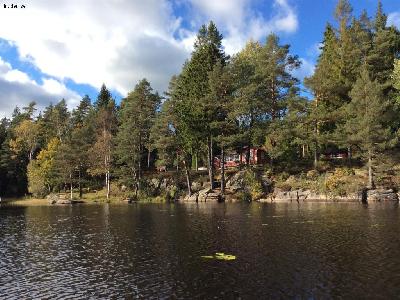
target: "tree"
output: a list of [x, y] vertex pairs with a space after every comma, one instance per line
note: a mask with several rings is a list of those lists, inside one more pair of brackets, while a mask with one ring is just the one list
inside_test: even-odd
[[374, 178], [373, 168], [375, 163], [374, 159], [377, 154], [388, 146], [393, 137], [389, 129], [386, 125], [388, 113], [391, 104], [383, 97], [382, 87], [376, 80], [372, 81], [366, 68], [364, 68], [361, 73], [359, 78], [356, 82], [350, 94], [351, 98], [351, 102], [347, 106], [348, 117], [343, 129], [346, 133], [347, 139], [349, 144], [357, 145], [363, 151], [368, 163], [368, 187], [374, 188]]
[[142, 165], [144, 152], [147, 148], [147, 162], [148, 168], [151, 148], [150, 130], [153, 125], [156, 113], [159, 108], [160, 98], [157, 93], [153, 93], [149, 82], [145, 78], [136, 85], [134, 90], [123, 100], [121, 107], [121, 114], [119, 130], [116, 139], [115, 153], [117, 158], [117, 163], [120, 170], [119, 174], [122, 180], [127, 184], [135, 188], [136, 194], [140, 189], [140, 184], [142, 177], [143, 166]]
[[232, 75], [228, 66], [224, 66], [220, 63], [217, 63], [209, 74], [209, 84], [210, 90], [206, 97], [206, 101], [208, 101], [208, 107], [212, 108], [215, 114], [213, 120], [210, 124], [210, 127], [221, 150], [221, 181], [220, 185], [221, 189], [221, 194], [225, 195], [225, 152], [227, 148], [232, 146], [234, 141], [233, 136], [237, 130], [237, 123], [235, 119], [230, 117], [229, 112], [232, 103], [233, 89]]
[[[114, 101], [109, 93], [110, 99], [107, 100], [107, 106], [99, 105], [99, 100], [96, 107], [97, 110], [95, 118], [96, 130], [95, 142], [89, 150], [90, 166], [88, 170], [90, 174], [97, 176], [98, 175], [105, 175], [105, 185], [107, 192], [106, 196], [109, 200], [111, 184], [110, 186], [112, 161], [113, 141], [113, 135], [115, 134], [117, 122], [117, 117], [116, 106]], [[100, 95], [105, 92], [101, 90], [98, 98], [102, 99], [106, 102]]]
[[110, 92], [107, 88], [104, 83], [102, 85], [96, 101], [95, 104], [96, 111], [97, 110], [104, 109], [108, 107], [111, 100], [112, 100], [112, 96]]
[[213, 120], [215, 113], [207, 100], [206, 96], [209, 91], [209, 74], [217, 63], [225, 64], [227, 59], [222, 47], [222, 36], [219, 32], [214, 23], [210, 22], [207, 26], [203, 25], [199, 31], [194, 46], [194, 50], [189, 61], [185, 64], [177, 82], [179, 86], [174, 92], [174, 97], [180, 100], [180, 109], [187, 112], [191, 111], [191, 125], [187, 124], [187, 128], [191, 128], [192, 135], [191, 142], [193, 147], [199, 144], [199, 142], [206, 140], [208, 153], [207, 160], [210, 184], [213, 189], [214, 180], [213, 159], [213, 133], [210, 125]]
[[60, 143], [57, 138], [53, 138], [49, 143], [45, 149], [41, 150], [35, 160], [30, 161], [27, 168], [28, 180], [28, 188], [29, 192], [36, 196], [43, 196], [50, 193], [53, 189], [57, 182], [56, 176], [55, 163], [55, 159]]
[[14, 134], [15, 138], [10, 141], [10, 146], [12, 150], [16, 153], [26, 153], [29, 161], [31, 161], [34, 157], [34, 155], [38, 145], [38, 125], [33, 121], [26, 119], [16, 126], [14, 130]]

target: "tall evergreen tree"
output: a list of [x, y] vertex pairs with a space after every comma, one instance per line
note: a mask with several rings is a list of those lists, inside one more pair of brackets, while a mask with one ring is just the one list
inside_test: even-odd
[[374, 188], [374, 174], [373, 170], [375, 163], [375, 159], [377, 154], [388, 146], [392, 138], [390, 130], [386, 125], [390, 103], [383, 96], [380, 83], [371, 80], [367, 69], [363, 68], [360, 77], [356, 82], [351, 92], [351, 102], [347, 105], [348, 117], [347, 121], [342, 129], [346, 132], [348, 143], [356, 145], [362, 149], [364, 156], [367, 160], [368, 168], [368, 187]]
[[115, 152], [117, 159], [117, 163], [120, 170], [120, 177], [124, 183], [134, 188], [136, 192], [140, 191], [143, 171], [143, 158], [147, 147], [148, 157], [150, 153], [150, 130], [153, 125], [156, 113], [159, 107], [160, 102], [160, 98], [158, 94], [153, 92], [149, 82], [145, 79], [142, 79], [122, 102], [121, 116], [119, 130], [117, 135]]
[[112, 96], [110, 92], [107, 88], [105, 84], [103, 83], [101, 87], [100, 91], [97, 97], [97, 99], [95, 103], [95, 108], [98, 110], [102, 109], [107, 108], [109, 104], [112, 99]]
[[219, 32], [214, 23], [210, 22], [207, 26], [203, 25], [199, 31], [194, 46], [194, 50], [189, 61], [184, 66], [182, 72], [179, 77], [179, 88], [175, 90], [174, 97], [180, 99], [181, 108], [187, 110], [192, 110], [190, 122], [194, 123], [190, 126], [193, 133], [196, 132], [193, 136], [193, 142], [196, 137], [198, 141], [206, 140], [208, 152], [207, 158], [210, 184], [212, 189], [214, 180], [213, 159], [213, 133], [210, 125], [213, 120], [215, 113], [207, 100], [206, 96], [209, 91], [208, 78], [209, 74], [217, 63], [225, 64], [227, 59], [222, 47], [222, 36]]

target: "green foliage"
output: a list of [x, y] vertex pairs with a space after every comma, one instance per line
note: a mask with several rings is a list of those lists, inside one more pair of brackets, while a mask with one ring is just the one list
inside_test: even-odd
[[350, 169], [346, 168], [339, 168], [335, 169], [334, 173], [327, 176], [325, 180], [325, 192], [333, 196], [345, 196], [350, 192], [348, 188], [348, 183], [354, 181], [354, 179], [350, 176], [354, 175], [354, 171]]
[[[0, 194], [25, 194], [28, 190], [37, 195], [43, 195], [54, 189], [64, 188], [68, 184], [70, 189], [105, 186], [109, 197], [112, 181], [127, 185], [135, 193], [147, 197], [155, 194], [146, 180], [145, 172], [153, 172], [150, 162], [156, 156], [156, 166], [167, 166], [169, 171], [174, 170], [176, 191], [167, 191], [167, 199], [176, 199], [186, 182], [189, 190], [198, 164], [208, 166], [208, 180], [213, 183], [215, 177], [224, 178], [223, 172], [214, 177], [213, 156], [233, 151], [243, 154], [244, 147], [263, 147], [268, 155], [268, 168], [275, 181], [275, 186], [287, 190], [302, 187], [337, 195], [357, 189], [361, 181], [356, 175], [344, 174], [342, 170], [334, 169], [340, 164], [329, 160], [319, 160], [320, 153], [326, 153], [328, 148], [355, 154], [341, 165], [368, 164], [370, 182], [375, 173], [377, 183], [386, 184], [388, 175], [378, 169], [386, 168], [379, 157], [398, 152], [400, 97], [400, 33], [395, 27], [387, 25], [387, 17], [379, 0], [375, 16], [371, 19], [364, 10], [359, 17], [354, 16], [349, 0], [339, 0], [335, 13], [337, 25], [327, 24], [314, 74], [303, 81], [315, 97], [310, 101], [299, 96], [299, 82], [290, 72], [300, 66], [300, 60], [289, 52], [290, 46], [280, 44], [278, 36], [272, 34], [266, 37], [265, 43], [249, 41], [244, 48], [231, 58], [225, 54], [222, 45], [222, 36], [213, 22], [200, 28], [191, 55], [177, 75], [172, 77], [165, 101], [161, 104], [161, 97], [153, 91], [149, 82], [143, 79], [118, 107], [104, 83], [93, 106], [88, 96], [84, 97], [76, 108], [69, 112], [65, 99], [51, 104], [37, 115], [34, 101], [21, 109], [16, 107], [10, 119], [3, 119], [0, 124]], [[254, 171], [246, 171], [245, 182], [248, 190], [239, 196], [247, 200], [262, 197], [262, 186]], [[353, 188], [344, 178], [355, 181]], [[315, 171], [309, 171], [313, 160]], [[393, 165], [399, 160], [393, 157]]]
[[48, 144], [46, 149], [41, 150], [36, 159], [31, 161], [28, 165], [27, 169], [28, 179], [28, 188], [29, 192], [38, 197], [42, 197], [50, 193], [53, 189], [57, 182], [56, 177], [55, 162], [55, 158], [60, 145], [58, 138], [53, 138]]
[[145, 147], [147, 147], [147, 151], [151, 151], [151, 131], [160, 102], [160, 98], [157, 93], [153, 93], [149, 82], [145, 78], [138, 83], [133, 91], [129, 93], [122, 103], [119, 131], [116, 137], [116, 142], [115, 155], [117, 159], [120, 181], [131, 188], [141, 189], [142, 174], [143, 168], [143, 162]]
[[[244, 174], [243, 183], [247, 192], [249, 195], [251, 200], [256, 200], [261, 198], [264, 193], [260, 179], [257, 174], [257, 173], [249, 169], [247, 170], [246, 170]], [[249, 199], [244, 199], [247, 200]]]

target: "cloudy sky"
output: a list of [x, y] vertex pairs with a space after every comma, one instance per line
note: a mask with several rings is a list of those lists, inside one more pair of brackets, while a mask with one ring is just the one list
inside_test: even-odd
[[[22, 107], [31, 101], [36, 101], [40, 109], [65, 97], [70, 108], [74, 107], [86, 93], [94, 100], [102, 83], [111, 89], [114, 96], [119, 99], [132, 89], [140, 78], [147, 78], [155, 89], [161, 93], [165, 90], [172, 75], [178, 73], [185, 60], [189, 57], [197, 30], [201, 24], [213, 19], [224, 36], [224, 48], [230, 54], [234, 54], [250, 39], [263, 41], [268, 33], [274, 32], [280, 36], [282, 43], [290, 43], [292, 54], [298, 54], [303, 63], [302, 68], [294, 74], [300, 78], [312, 74], [315, 61], [318, 55], [318, 48], [326, 22], [333, 22], [333, 11], [337, 0], [129, 0], [19, 0], [0, 2], [0, 117], [8, 116], [16, 105]], [[400, 27], [400, 7], [397, 0], [383, 0], [384, 9], [389, 16], [389, 22]], [[373, 16], [377, 0], [353, 0], [354, 12], [357, 16], [364, 8]], [[4, 8], [15, 3], [19, 8]]]

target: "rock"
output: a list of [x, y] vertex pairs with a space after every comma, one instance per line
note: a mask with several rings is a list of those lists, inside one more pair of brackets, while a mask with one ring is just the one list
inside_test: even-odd
[[270, 194], [268, 198], [264, 198], [259, 200], [261, 202], [291, 202], [296, 201], [300, 202], [319, 201], [341, 201], [345, 202], [352, 201], [362, 201], [362, 192], [356, 193], [352, 193], [345, 196], [336, 196], [314, 192], [310, 190], [304, 190], [302, 189], [287, 191], [282, 190], [278, 188], [275, 188], [274, 193]]
[[214, 191], [208, 188], [204, 189], [192, 194], [189, 198], [189, 196], [185, 196], [184, 201], [193, 202], [202, 202], [213, 201], [217, 201], [219, 202], [224, 200], [224, 199], [220, 193], [219, 191]]
[[270, 178], [266, 175], [262, 175], [261, 178], [261, 184], [264, 192], [266, 193], [270, 193], [272, 190], [272, 186], [273, 184]]
[[65, 195], [61, 195], [51, 194], [46, 197], [48, 200], [50, 205], [51, 204], [64, 205], [71, 204], [84, 203], [84, 201], [82, 200], [71, 200], [66, 198]]
[[202, 184], [199, 182], [192, 182], [191, 186], [193, 191], [195, 191], [195, 192], [200, 190], [202, 188]]
[[160, 180], [156, 178], [152, 178], [151, 181], [151, 185], [152, 183], [153, 187], [157, 188], [160, 184]]
[[235, 174], [229, 179], [227, 180], [226, 184], [226, 188], [227, 188], [234, 192], [245, 189], [244, 188], [244, 179], [245, 171], [240, 171]]
[[133, 197], [127, 197], [125, 198], [121, 201], [128, 203], [132, 203], [138, 201]]
[[56, 204], [59, 199], [57, 195], [53, 194], [50, 194], [46, 196], [46, 200], [47, 198], [49, 202], [49, 204]]
[[277, 202], [281, 202], [302, 201], [306, 201], [306, 200], [311, 198], [316, 196], [312, 194], [310, 190], [302, 190], [302, 189], [290, 191], [284, 191], [278, 188], [276, 188], [271, 196], [271, 200]]
[[367, 201], [399, 201], [399, 197], [397, 193], [392, 189], [386, 189], [388, 190], [382, 189], [375, 189], [373, 190], [368, 190], [367, 193]]
[[73, 201], [65, 199], [60, 199], [58, 200], [57, 200], [55, 204], [64, 204], [62, 205], [67, 204], [73, 204]]

